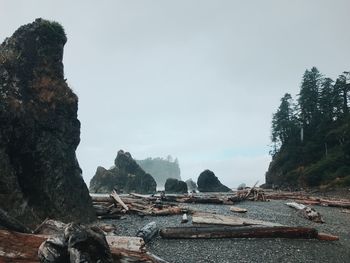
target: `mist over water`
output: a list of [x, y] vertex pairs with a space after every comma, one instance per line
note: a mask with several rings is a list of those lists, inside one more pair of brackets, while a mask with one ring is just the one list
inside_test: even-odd
[[98, 166], [111, 167], [119, 149], [131, 152], [134, 159], [144, 159], [150, 157], [165, 157], [169, 154], [178, 158], [183, 180], [191, 178], [195, 181], [201, 172], [206, 169], [212, 170], [222, 183], [230, 187], [236, 187], [241, 183], [251, 185], [258, 181], [263, 184], [269, 161], [271, 117], [279, 105], [279, 99], [287, 92], [294, 96], [298, 93], [302, 75], [306, 68], [317, 66], [322, 73], [335, 79], [340, 72], [349, 68], [350, 55], [348, 51], [350, 37], [348, 33], [350, 1], [302, 1], [199, 1], [125, 1], [104, 1], [98, 4], [94, 1], [8, 1], [0, 0], [0, 41], [12, 34], [15, 29], [40, 17], [60, 22], [65, 28], [68, 40], [64, 53], [65, 76], [70, 86], [79, 97], [79, 118], [81, 122], [81, 142], [77, 150], [78, 159], [82, 169], [84, 180], [88, 185]]

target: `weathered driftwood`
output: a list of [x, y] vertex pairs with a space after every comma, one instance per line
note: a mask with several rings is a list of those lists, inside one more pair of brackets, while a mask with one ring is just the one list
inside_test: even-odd
[[115, 201], [119, 204], [127, 211], [129, 210], [128, 206], [124, 203], [115, 190], [114, 189], [110, 195], [113, 199]]
[[281, 224], [270, 222], [264, 221], [245, 218], [234, 216], [228, 216], [215, 214], [205, 213], [196, 213], [192, 215], [192, 223], [195, 224], [217, 225], [236, 226], [254, 225], [271, 226], [282, 226]]
[[128, 195], [130, 195], [137, 198], [142, 199], [149, 201], [154, 201], [158, 198], [153, 195], [147, 195], [135, 193], [131, 193]]
[[189, 239], [208, 238], [291, 238], [310, 239], [333, 240], [337, 240], [336, 237], [330, 235], [322, 234], [319, 235], [316, 229], [312, 228], [298, 227], [264, 227], [252, 226], [230, 227], [174, 227], [164, 228], [160, 230], [160, 236], [164, 238], [174, 238], [172, 239], [181, 238]]
[[25, 263], [39, 262], [38, 253], [38, 249], [42, 242], [43, 242], [47, 239], [44, 236], [40, 236], [31, 234], [27, 234], [15, 232], [4, 230], [0, 230], [0, 262], [27, 262]]
[[90, 194], [90, 196], [93, 202], [98, 203], [103, 203], [103, 202], [107, 203], [111, 203], [113, 202], [112, 198], [108, 195], [98, 195]]
[[103, 220], [108, 219], [121, 219], [122, 217], [121, 215], [117, 214], [107, 214], [105, 215], [97, 216], [97, 219]]
[[155, 222], [154, 221], [149, 223], [137, 231], [136, 236], [142, 238], [146, 243], [150, 241], [157, 235], [159, 230]]
[[247, 211], [247, 209], [233, 206], [231, 206], [230, 209], [230, 211], [238, 213], [246, 213]]
[[179, 199], [179, 197], [177, 200], [178, 202], [189, 203], [208, 204], [223, 204], [224, 201], [223, 200], [216, 197], [205, 197], [195, 196], [192, 196], [183, 198]]
[[271, 192], [266, 194], [266, 198], [270, 199], [281, 200], [288, 200], [286, 199], [294, 200], [299, 203], [302, 203], [308, 205], [315, 205], [326, 206], [344, 208], [350, 208], [350, 200], [344, 199], [328, 199], [324, 198], [312, 197], [308, 194], [304, 192]]
[[290, 202], [285, 204], [288, 206], [294, 208], [297, 210], [298, 210], [298, 215], [314, 222], [320, 223], [324, 223], [324, 221], [319, 212], [312, 208], [295, 202]]
[[25, 233], [31, 233], [31, 230], [25, 226], [19, 221], [16, 219], [12, 217], [5, 211], [0, 208], [0, 226], [4, 227], [6, 229], [20, 232]]
[[110, 236], [106, 236], [106, 239], [111, 249], [111, 250], [116, 249], [122, 249], [130, 251], [141, 252], [145, 250], [145, 243], [143, 239], [139, 237], [120, 236], [116, 236], [112, 235]]
[[[17, 262], [20, 263], [39, 263], [38, 250], [41, 244], [49, 238], [49, 236], [19, 233], [5, 230], [0, 230], [0, 262], [13, 263]], [[117, 262], [131, 262], [167, 263], [165, 261], [156, 256], [144, 251], [144, 243], [142, 239], [137, 237], [125, 237], [107, 236], [106, 238], [112, 253], [112, 258]]]

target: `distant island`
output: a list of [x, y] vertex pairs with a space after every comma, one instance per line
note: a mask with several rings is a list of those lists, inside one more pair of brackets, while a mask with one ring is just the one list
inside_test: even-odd
[[142, 169], [147, 173], [151, 174], [157, 183], [158, 188], [164, 188], [166, 180], [169, 178], [173, 178], [179, 180], [181, 180], [179, 162], [177, 158], [173, 159], [173, 157], [169, 155], [168, 156], [167, 158], [162, 158], [158, 157], [156, 158], [152, 158], [150, 157], [143, 160], [135, 160]]
[[266, 174], [266, 185], [272, 187], [313, 187], [317, 186], [330, 187], [342, 187], [350, 185], [350, 123], [349, 108], [350, 72], [343, 72], [335, 81], [322, 75], [314, 66], [311, 70], [306, 70], [302, 78], [300, 91], [295, 102], [291, 95], [287, 93], [282, 97], [280, 105], [272, 119], [272, 132], [271, 136], [272, 144], [272, 161]]

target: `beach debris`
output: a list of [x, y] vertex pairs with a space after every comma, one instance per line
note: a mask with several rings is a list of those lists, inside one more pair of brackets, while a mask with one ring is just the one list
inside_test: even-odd
[[129, 209], [128, 206], [124, 203], [117, 193], [118, 192], [114, 189], [110, 195], [113, 199], [116, 202], [122, 206], [125, 210], [126, 211], [130, 210]]
[[234, 216], [229, 216], [216, 214], [197, 212], [192, 215], [192, 222], [193, 224], [210, 225], [216, 225], [237, 226], [256, 225], [267, 226], [284, 226], [278, 223], [277, 223], [251, 219]]
[[184, 213], [182, 217], [181, 223], [187, 223], [188, 222], [188, 218], [186, 213]]
[[[43, 243], [49, 239], [52, 246], [56, 245], [62, 248], [62, 244], [61, 239], [54, 239], [55, 235], [48, 236], [44, 235], [29, 234], [16, 232], [5, 230], [0, 230], [0, 262], [39, 262], [38, 254], [39, 248]], [[106, 236], [107, 242], [110, 248], [112, 259], [113, 257], [114, 262], [137, 262], [160, 263], [166, 263], [168, 262], [151, 253], [145, 251], [144, 243], [143, 239], [138, 237]], [[51, 257], [45, 251], [47, 258]], [[79, 241], [77, 240], [74, 241], [72, 237], [72, 243]], [[69, 260], [62, 262], [74, 262]], [[68, 251], [66, 247], [64, 251]]]
[[149, 223], [137, 231], [136, 236], [142, 238], [146, 244], [148, 242], [157, 235], [159, 230], [155, 222], [154, 221]]
[[[160, 197], [156, 197], [151, 195], [144, 195], [133, 193], [126, 196], [119, 196], [114, 190], [110, 196], [99, 196], [93, 195], [91, 196], [95, 207], [97, 207], [98, 211], [104, 211], [104, 214], [100, 213], [97, 219], [119, 219], [122, 214], [129, 213], [135, 213], [141, 216], [165, 216], [169, 215], [182, 214], [184, 209], [187, 207], [179, 206], [175, 205], [171, 203], [164, 203]], [[101, 209], [100, 206], [106, 207], [105, 209]]]
[[338, 237], [322, 233], [318, 233], [318, 232], [315, 228], [297, 227], [275, 226], [274, 227], [258, 226], [222, 227], [224, 226], [199, 227], [195, 227], [172, 227], [164, 228], [160, 230], [160, 236], [163, 238], [170, 238], [174, 239], [179, 238], [183, 239], [218, 238], [281, 238], [316, 239], [332, 241], [340, 239]]
[[252, 188], [248, 188], [246, 187], [242, 190], [238, 190], [234, 195], [229, 197], [228, 200], [233, 202], [234, 203], [235, 203], [247, 200], [252, 201], [267, 201], [266, 197], [265, 196], [264, 190], [260, 188], [257, 188], [256, 185], [258, 184], [258, 180], [253, 186]]
[[315, 197], [310, 196], [308, 193], [302, 191], [294, 192], [288, 192], [275, 191], [271, 192], [265, 192], [265, 196], [267, 199], [282, 200], [295, 200], [295, 202], [300, 203], [307, 205], [315, 205], [324, 206], [335, 207], [344, 208], [342, 209], [350, 208], [350, 200], [346, 199], [335, 199], [333, 198], [331, 199]]
[[319, 212], [318, 213], [315, 209], [305, 205], [294, 202], [288, 202], [290, 203], [286, 203], [286, 205], [295, 209], [298, 210], [298, 215], [314, 222], [319, 223], [324, 223], [324, 221]]
[[246, 213], [247, 211], [247, 209], [234, 206], [231, 206], [230, 209], [230, 211], [238, 213]]

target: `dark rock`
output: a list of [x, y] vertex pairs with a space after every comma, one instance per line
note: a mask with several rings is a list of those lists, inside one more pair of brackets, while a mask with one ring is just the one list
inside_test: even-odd
[[152, 176], [144, 171], [142, 169], [136, 162], [132, 157], [130, 153], [120, 150], [117, 155], [115, 162], [115, 167], [108, 170], [102, 167], [98, 167], [96, 173], [90, 182], [90, 191], [96, 193], [109, 193], [115, 188], [119, 192], [129, 193], [130, 192], [135, 192], [145, 194], [152, 193], [156, 192], [156, 183]]
[[169, 178], [166, 180], [165, 187], [165, 192], [170, 193], [187, 193], [188, 191], [187, 184], [184, 182], [173, 178]]
[[34, 225], [41, 222], [48, 217], [68, 221], [90, 221], [95, 218], [88, 190], [83, 180], [75, 152], [80, 140], [80, 123], [77, 118], [78, 98], [68, 86], [64, 78], [62, 58], [64, 45], [67, 40], [63, 29], [58, 23], [37, 19], [33, 23], [20, 27], [11, 37], [6, 39], [0, 46], [0, 205], [8, 214], [29, 225]]
[[198, 186], [197, 185], [192, 179], [188, 179], [187, 181], [186, 179], [186, 183], [187, 185], [188, 191], [193, 192], [197, 191], [198, 190]]
[[199, 176], [197, 182], [198, 186], [198, 190], [201, 192], [228, 192], [232, 190], [226, 186], [222, 184], [212, 171], [208, 170], [204, 170]]

